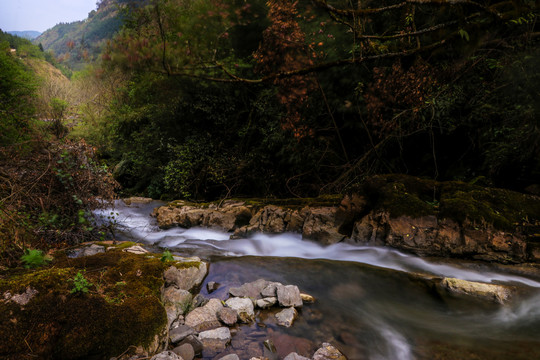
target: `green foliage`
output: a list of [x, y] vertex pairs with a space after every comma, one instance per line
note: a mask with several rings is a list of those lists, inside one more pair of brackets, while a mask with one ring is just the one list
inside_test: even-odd
[[51, 258], [44, 254], [43, 251], [36, 249], [26, 249], [24, 254], [21, 256], [21, 260], [23, 263], [25, 268], [34, 268], [45, 265], [52, 260]]
[[169, 250], [165, 250], [162, 255], [160, 259], [163, 262], [167, 262], [174, 261], [174, 258], [172, 254]]
[[86, 279], [84, 275], [84, 271], [78, 271], [76, 275], [69, 281], [73, 283], [73, 287], [70, 291], [70, 294], [75, 294], [80, 295], [88, 293], [90, 288], [90, 287], [94, 285]]

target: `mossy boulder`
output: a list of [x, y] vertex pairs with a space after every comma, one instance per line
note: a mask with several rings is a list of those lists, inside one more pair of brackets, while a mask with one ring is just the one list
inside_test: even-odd
[[533, 261], [540, 262], [540, 246], [534, 235], [540, 221], [540, 197], [523, 194], [508, 190], [486, 187], [455, 181], [441, 182], [409, 176], [392, 174], [373, 176], [351, 190], [340, 207], [346, 209], [353, 207], [349, 204], [355, 199], [358, 206], [354, 207], [354, 216], [349, 215], [350, 241], [378, 245], [388, 245], [422, 255], [470, 258], [507, 263]]
[[23, 305], [7, 300], [0, 301], [0, 358], [19, 359], [28, 355], [44, 359], [107, 359], [121, 354], [133, 345], [142, 347], [148, 354], [161, 349], [167, 333], [167, 317], [161, 302], [161, 289], [164, 283], [162, 275], [167, 266], [154, 255], [138, 255], [110, 249], [105, 253], [73, 259], [61, 253], [57, 253], [53, 262], [49, 266], [32, 270], [11, 270], [0, 273], [0, 300], [5, 293], [20, 294], [32, 289], [38, 292], [29, 302]]

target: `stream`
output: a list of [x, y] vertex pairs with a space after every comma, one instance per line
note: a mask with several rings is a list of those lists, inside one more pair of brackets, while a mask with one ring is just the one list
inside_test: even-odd
[[[233, 336], [232, 342], [225, 352], [218, 354], [203, 353], [203, 357], [209, 359], [231, 353], [237, 354], [243, 360], [262, 355], [262, 342], [270, 338], [275, 345], [280, 359], [293, 351], [310, 358], [322, 342], [330, 342], [352, 360], [473, 359], [540, 359], [540, 279], [519, 274], [481, 263], [422, 258], [383, 247], [361, 246], [341, 243], [325, 246], [302, 239], [299, 234], [257, 235], [243, 239], [229, 240], [230, 234], [203, 228], [160, 230], [149, 213], [162, 202], [127, 206], [119, 200], [113, 209], [97, 212], [103, 219], [117, 224], [117, 239], [135, 241], [150, 245], [157, 251], [168, 249], [179, 256], [198, 256], [210, 263], [209, 271], [200, 293], [208, 298], [228, 299], [228, 288], [262, 278], [287, 284], [298, 285], [301, 291], [314, 296], [318, 300], [313, 304], [307, 304], [300, 310], [298, 318], [290, 329], [277, 325], [272, 313], [261, 312], [254, 323], [239, 325], [232, 330]], [[502, 305], [485, 301], [453, 297], [436, 290], [429, 278], [433, 276], [519, 286], [520, 292], [508, 304]], [[206, 283], [211, 281], [220, 283], [219, 289], [208, 295]]]

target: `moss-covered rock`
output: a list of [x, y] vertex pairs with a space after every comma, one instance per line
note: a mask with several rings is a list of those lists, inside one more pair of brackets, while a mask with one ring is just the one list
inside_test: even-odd
[[423, 255], [471, 258], [506, 263], [531, 261], [536, 262], [540, 261], [540, 247], [535, 241], [533, 228], [540, 222], [540, 198], [503, 189], [490, 188], [456, 181], [440, 182], [410, 176], [393, 174], [374, 176], [351, 190], [344, 200], [356, 198], [361, 208], [355, 210], [355, 216], [348, 220], [353, 223], [350, 239], [354, 242], [391, 246]]
[[141, 346], [150, 353], [161, 348], [160, 336], [166, 335], [167, 317], [161, 302], [161, 288], [164, 282], [162, 275], [167, 266], [155, 256], [130, 254], [119, 250], [109, 250], [108, 252], [86, 257], [72, 259], [61, 253], [56, 253], [54, 262], [47, 267], [34, 270], [17, 270], [3, 273], [0, 279], [0, 294], [24, 292], [28, 288], [36, 289], [37, 293], [25, 306], [6, 300], [0, 301], [0, 358], [19, 359], [24, 353], [46, 359], [57, 359], [108, 358], [121, 354], [132, 345]]

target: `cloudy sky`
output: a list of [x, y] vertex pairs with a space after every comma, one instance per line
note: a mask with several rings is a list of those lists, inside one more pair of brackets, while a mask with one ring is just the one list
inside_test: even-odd
[[0, 28], [4, 31], [15, 31], [34, 30], [42, 32], [61, 22], [71, 22], [85, 19], [90, 11], [95, 9], [97, 0], [0, 0]]

